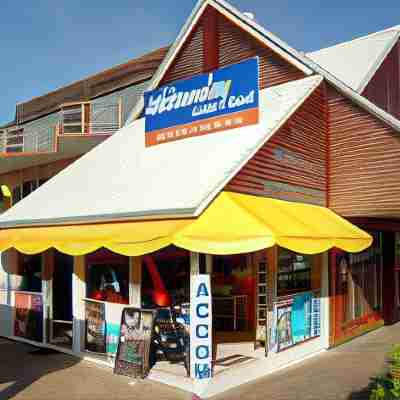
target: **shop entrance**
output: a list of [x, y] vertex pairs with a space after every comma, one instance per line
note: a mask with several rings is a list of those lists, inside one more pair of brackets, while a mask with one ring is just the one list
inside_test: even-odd
[[54, 253], [54, 264], [53, 277], [51, 283], [50, 321], [49, 338], [50, 343], [63, 347], [72, 348], [73, 328], [72, 297], [73, 257], [56, 251]]
[[247, 255], [232, 255], [228, 256], [213, 256], [212, 261], [212, 272], [211, 276], [212, 288], [213, 314], [213, 322], [216, 341], [220, 343], [227, 342], [249, 342], [255, 340], [255, 277], [252, 266]]
[[[206, 255], [200, 255], [200, 273], [210, 273], [211, 278], [213, 309], [213, 331], [215, 335], [215, 340], [220, 343], [229, 342], [250, 342], [255, 340], [255, 276], [249, 255], [211, 256], [210, 268], [206, 267]], [[190, 303], [190, 252], [172, 247], [154, 253], [150, 256], [143, 257], [142, 281], [142, 307], [149, 308], [171, 306], [179, 306]]]

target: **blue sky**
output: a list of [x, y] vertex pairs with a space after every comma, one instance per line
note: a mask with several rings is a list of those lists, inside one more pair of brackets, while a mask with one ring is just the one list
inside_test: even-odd
[[[13, 0], [0, 0], [0, 31], [1, 71], [0, 78], [0, 125], [14, 118], [15, 104], [45, 93], [102, 70], [169, 43], [173, 40], [195, 4], [195, 0], [121, 0], [114, 2], [107, 0], [88, 1], [76, 0], [27, 0], [20, 2]], [[296, 0], [267, 1], [263, 0], [232, 0], [231, 3], [243, 11], [250, 11], [254, 13], [258, 22], [299, 50], [310, 51], [395, 25], [400, 24], [400, 8], [398, 0], [386, 0], [382, 2], [363, 0], [326, 2], [318, 0], [303, 2]]]

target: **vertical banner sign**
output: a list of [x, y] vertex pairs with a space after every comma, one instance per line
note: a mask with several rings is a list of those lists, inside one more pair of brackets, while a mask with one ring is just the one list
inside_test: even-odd
[[191, 275], [190, 290], [190, 376], [198, 380], [211, 378], [212, 374], [212, 304], [210, 278], [208, 274]]
[[259, 105], [258, 58], [252, 58], [239, 63], [228, 66], [206, 74], [197, 75], [190, 79], [178, 81], [163, 87], [144, 93], [145, 109], [145, 143], [147, 147], [191, 137], [199, 136], [230, 129], [256, 124], [259, 120]]

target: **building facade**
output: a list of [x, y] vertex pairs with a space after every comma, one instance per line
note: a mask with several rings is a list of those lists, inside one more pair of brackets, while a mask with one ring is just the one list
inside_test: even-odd
[[[3, 128], [4, 171], [0, 182], [11, 189], [14, 204], [44, 183], [42, 188], [0, 218], [0, 225], [13, 239], [0, 238], [1, 248], [16, 247], [3, 252], [2, 264], [7, 274], [3, 274], [3, 336], [38, 342], [80, 355], [84, 354], [113, 365], [117, 347], [122, 309], [127, 305], [146, 308], [190, 303], [189, 277], [201, 273], [210, 274], [213, 303], [214, 345], [216, 349], [215, 372], [225, 369], [220, 360], [238, 353], [262, 362], [262, 368], [251, 372], [249, 379], [314, 354], [399, 318], [399, 197], [397, 160], [400, 156], [399, 87], [399, 27], [306, 55], [299, 53], [222, 0], [199, 2], [172, 46], [61, 90], [61, 95], [52, 94], [17, 107], [16, 125]], [[260, 98], [258, 128], [239, 127], [228, 132], [182, 139], [148, 148], [136, 136], [144, 134], [144, 101], [140, 99], [144, 90], [155, 90], [201, 74], [212, 73], [257, 58]], [[254, 198], [278, 200], [307, 207], [298, 215], [302, 225], [310, 224], [313, 212], [321, 218], [314, 222], [306, 247], [297, 247], [282, 233], [296, 218], [283, 213], [272, 228], [276, 241], [252, 251], [199, 251], [180, 238], [139, 254], [106, 240], [102, 246], [94, 244], [92, 224], [160, 219], [206, 218], [223, 201], [240, 207], [232, 214], [233, 228], [245, 231], [250, 222], [239, 222], [239, 215]], [[374, 243], [361, 252], [340, 245], [331, 214], [321, 214], [328, 208], [370, 234]], [[34, 238], [24, 247], [16, 232], [30, 226], [43, 236], [46, 246]], [[75, 239], [56, 242], [60, 226], [68, 229], [78, 224], [84, 226]], [[208, 195], [201, 206], [185, 199], [185, 191], [196, 195], [200, 189]], [[118, 138], [113, 138], [81, 158], [77, 158], [123, 126]], [[108, 153], [116, 159], [109, 167], [115, 178], [113, 183], [103, 168]], [[62, 186], [70, 192], [57, 210], [54, 203]], [[129, 156], [124, 146], [139, 147]], [[47, 180], [72, 163], [69, 168], [45, 184]], [[208, 139], [232, 134], [234, 139]], [[42, 151], [50, 162], [38, 161]], [[40, 206], [46, 197], [51, 203], [48, 207]], [[348, 52], [359, 55], [358, 59], [348, 57]], [[30, 327], [26, 315], [32, 309]], [[127, 186], [132, 172], [132, 190]], [[157, 202], [153, 193], [165, 198]], [[45, 225], [55, 229], [46, 233]], [[321, 246], [323, 239], [331, 244]], [[66, 184], [76, 182], [72, 189]]]

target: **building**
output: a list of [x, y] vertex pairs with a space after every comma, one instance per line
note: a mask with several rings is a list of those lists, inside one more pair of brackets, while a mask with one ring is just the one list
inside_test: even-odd
[[[185, 126], [174, 131], [154, 122], [155, 129], [149, 131], [149, 95], [143, 99], [135, 85], [131, 86], [137, 95], [128, 107], [117, 107], [120, 118], [114, 130], [126, 125], [101, 145], [82, 156], [0, 217], [0, 248], [3, 252], [3, 266], [8, 272], [3, 301], [4, 336], [29, 340], [109, 362], [116, 350], [122, 309], [127, 303], [136, 307], [169, 304], [170, 297], [179, 304], [189, 302], [189, 277], [205, 271], [212, 279], [214, 339], [217, 343], [214, 384], [202, 391], [211, 396], [219, 387], [242, 383], [285, 365], [317, 353], [361, 333], [398, 319], [398, 273], [396, 269], [399, 207], [397, 161], [400, 156], [398, 105], [399, 67], [399, 27], [307, 55], [298, 52], [223, 0], [200, 0], [171, 47], [147, 56], [163, 58], [159, 66], [136, 80], [156, 97], [158, 89], [170, 85], [177, 89], [205, 78], [212, 85], [214, 77], [225, 77], [224, 86], [215, 86], [217, 92], [241, 80], [248, 90], [259, 86], [244, 106], [239, 118], [222, 115], [213, 129], [203, 125], [190, 132], [183, 114], [173, 121]], [[97, 115], [91, 105], [65, 105], [46, 102], [47, 112], [57, 111], [62, 119], [54, 130], [58, 137], [75, 134], [78, 129], [85, 140], [93, 135], [88, 118]], [[104, 304], [97, 318], [105, 323], [106, 339], [101, 344], [88, 340], [88, 321], [97, 306], [92, 304]], [[12, 182], [5, 173], [1, 183], [13, 188], [13, 200], [24, 197], [24, 183], [28, 178]], [[74, 100], [81, 102], [86, 89], [91, 103], [98, 98], [87, 82]], [[41, 106], [28, 104], [17, 111], [17, 122], [21, 115], [34, 115]], [[238, 355], [252, 362], [238, 362], [233, 369], [219, 361]], [[171, 383], [176, 381], [155, 366], [150, 376]], [[35, 329], [28, 333], [25, 309], [33, 310]], [[193, 389], [180, 366], [180, 385]], [[113, 120], [111, 111], [102, 126], [109, 126]], [[7, 172], [14, 172], [22, 168], [15, 162]], [[240, 71], [248, 72], [246, 81], [239, 79]], [[23, 164], [29, 174], [35, 164]], [[28, 293], [19, 288], [29, 281]], [[113, 286], [113, 293], [105, 294], [107, 286]], [[130, 71], [124, 79], [132, 85]], [[154, 96], [152, 106], [161, 106]]]

